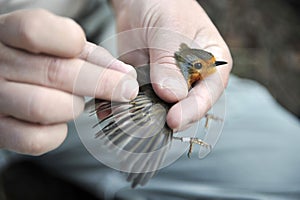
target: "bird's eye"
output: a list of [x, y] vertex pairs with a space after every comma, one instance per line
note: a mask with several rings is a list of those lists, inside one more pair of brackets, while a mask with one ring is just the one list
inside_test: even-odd
[[202, 68], [202, 64], [200, 63], [195, 63], [194, 66], [196, 69], [201, 69]]

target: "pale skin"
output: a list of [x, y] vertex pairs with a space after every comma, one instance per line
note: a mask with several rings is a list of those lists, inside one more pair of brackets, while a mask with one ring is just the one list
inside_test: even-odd
[[[129, 101], [137, 95], [138, 89], [135, 69], [131, 66], [146, 60], [161, 64], [160, 67], [151, 66], [151, 80], [158, 84], [153, 85], [154, 89], [159, 96], [166, 101], [175, 103], [167, 115], [167, 124], [176, 131], [185, 129], [197, 120], [201, 119], [222, 93], [227, 84], [232, 64], [230, 53], [225, 43], [215, 27], [200, 6], [194, 0], [153, 0], [149, 1], [129, 0], [113, 2], [117, 20], [118, 32], [138, 27], [161, 27], [181, 32], [209, 49], [220, 60], [228, 61], [228, 64], [217, 69], [218, 73], [208, 77], [207, 84], [215, 90], [213, 98], [202, 82], [197, 83], [193, 89], [188, 92], [185, 81], [178, 70], [168, 70], [176, 67], [172, 51], [164, 54], [158, 50], [142, 51], [136, 51], [134, 57], [121, 57], [122, 62], [112, 57], [108, 51], [101, 47], [86, 41], [84, 33], [78, 24], [69, 19], [57, 16], [44, 10], [30, 10], [13, 12], [0, 16], [0, 147], [23, 154], [39, 155], [57, 148], [65, 139], [67, 132], [67, 122], [77, 117], [84, 110], [84, 103], [83, 96], [93, 96], [101, 99], [121, 101]], [[155, 43], [165, 39], [163, 35], [148, 32], [148, 41]], [[174, 52], [178, 50], [179, 44], [175, 42], [168, 47]], [[85, 79], [77, 79], [79, 72]], [[183, 15], [182, 10], [190, 10]], [[169, 79], [165, 80], [167, 72]]]

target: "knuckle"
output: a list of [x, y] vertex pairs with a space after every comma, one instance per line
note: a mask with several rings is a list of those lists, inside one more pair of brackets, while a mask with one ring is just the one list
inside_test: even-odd
[[37, 35], [43, 27], [44, 25], [42, 20], [41, 19], [45, 17], [43, 16], [49, 15], [48, 11], [41, 9], [37, 9], [26, 13], [23, 18], [21, 18], [18, 29], [20, 38], [23, 43], [26, 44], [29, 49], [34, 52], [39, 53], [38, 49], [37, 48], [37, 44], [36, 38]]
[[41, 125], [37, 125], [33, 128], [29, 138], [28, 137], [23, 147], [23, 153], [29, 154], [31, 155], [38, 156], [46, 153], [56, 148], [63, 142], [66, 137], [67, 133], [67, 125], [65, 124], [58, 124], [60, 125], [48, 126]]
[[69, 52], [70, 56], [74, 56], [79, 55], [82, 51], [84, 47], [86, 42], [85, 37], [84, 31], [82, 29], [73, 19], [68, 18], [64, 18], [64, 26], [65, 28], [68, 32], [68, 39], [72, 45], [72, 48], [69, 48]]
[[38, 140], [36, 143], [32, 143], [28, 148], [28, 150], [27, 154], [35, 156], [39, 156], [47, 152], [47, 151], [42, 145], [38, 143]]
[[47, 94], [45, 94], [40, 90], [41, 91], [36, 91], [30, 99], [28, 107], [28, 117], [32, 120], [30, 121], [41, 123], [41, 122], [46, 123], [49, 121], [48, 117], [46, 110], [47, 106], [46, 108], [45, 102], [47, 102]]
[[92, 60], [93, 53], [94, 53], [96, 49], [99, 49], [100, 51], [104, 51], [104, 48], [103, 48], [99, 46], [94, 45], [96, 44], [90, 43], [89, 44], [85, 46], [83, 51], [80, 54], [80, 58], [82, 58], [84, 60]]
[[113, 75], [114, 79], [111, 79], [112, 73], [109, 69], [104, 69], [104, 70], [101, 74], [99, 78], [99, 83], [100, 87], [97, 87], [95, 91], [95, 95], [96, 94], [101, 97], [105, 99], [110, 99], [115, 92], [116, 92], [115, 90], [120, 80], [118, 80], [119, 78], [117, 73], [117, 75]]
[[34, 16], [47, 16], [51, 13], [45, 9], [41, 8], [37, 8], [32, 10], [29, 12], [33, 13]]
[[63, 82], [62, 71], [63, 67], [62, 66], [63, 64], [61, 59], [53, 57], [49, 57], [51, 58], [46, 59], [45, 70], [45, 79], [44, 77], [45, 83], [43, 84], [57, 87], [58, 87], [62, 86]]
[[82, 97], [73, 96], [67, 93], [54, 91], [49, 93], [49, 90], [41, 89], [33, 93], [33, 94], [29, 99], [27, 107], [28, 109], [26, 115], [26, 119], [32, 122], [37, 123], [44, 125], [50, 125], [58, 123], [67, 121], [73, 119], [77, 116], [83, 111], [84, 107], [84, 101]]
[[48, 151], [47, 138], [46, 136], [47, 134], [42, 127], [39, 131], [34, 134], [33, 133], [30, 139], [29, 139], [25, 145], [26, 153], [32, 155], [36, 156], [41, 155], [47, 152]]
[[86, 63], [82, 60], [78, 59], [65, 59], [54, 57], [47, 57], [49, 58], [45, 58], [44, 63], [45, 68], [44, 71], [44, 83], [42, 84], [59, 89], [71, 91], [72, 90], [79, 73], [80, 73], [81, 67], [82, 66]]

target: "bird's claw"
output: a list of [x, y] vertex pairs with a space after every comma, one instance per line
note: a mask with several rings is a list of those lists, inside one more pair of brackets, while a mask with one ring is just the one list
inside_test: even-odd
[[195, 144], [199, 144], [197, 145], [203, 146], [209, 149], [210, 151], [211, 149], [211, 145], [198, 138], [190, 137], [174, 137], [173, 135], [173, 139], [178, 140], [182, 141], [180, 142], [185, 142], [190, 144], [189, 149], [187, 156], [190, 158], [193, 150], [193, 145]]
[[205, 114], [206, 121], [205, 122], [205, 129], [208, 129], [209, 125], [209, 121], [210, 119], [218, 121], [223, 121], [223, 119], [213, 115], [214, 114], [207, 114], [209, 113]]

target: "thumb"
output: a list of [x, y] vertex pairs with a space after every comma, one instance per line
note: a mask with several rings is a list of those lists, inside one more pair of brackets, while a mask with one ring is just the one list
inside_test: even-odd
[[173, 103], [183, 99], [187, 96], [188, 92], [187, 84], [180, 70], [177, 65], [174, 57], [174, 53], [178, 50], [181, 42], [178, 42], [181, 40], [175, 40], [169, 41], [165, 38], [163, 33], [158, 34], [161, 37], [156, 37], [152, 42], [151, 46], [156, 47], [149, 49], [150, 63], [150, 76], [153, 88], [158, 96], [167, 102]]

